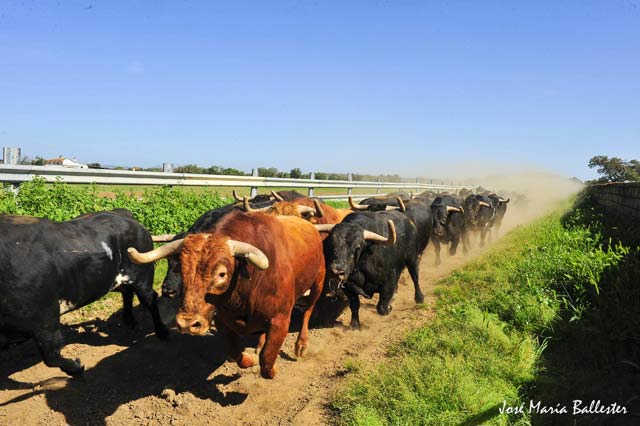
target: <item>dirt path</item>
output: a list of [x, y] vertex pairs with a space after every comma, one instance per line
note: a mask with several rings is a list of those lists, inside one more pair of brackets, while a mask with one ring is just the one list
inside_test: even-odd
[[[429, 250], [423, 257], [421, 264], [421, 286], [427, 298], [427, 307], [418, 308], [413, 301], [413, 287], [406, 273], [402, 276], [391, 314], [385, 318], [376, 314], [374, 301], [363, 300], [361, 311], [362, 330], [350, 331], [343, 324], [348, 324], [350, 314], [347, 308], [334, 328], [311, 329], [309, 354], [302, 360], [295, 361], [293, 346], [297, 333], [290, 333], [277, 363], [280, 372], [274, 381], [260, 379], [257, 369], [241, 370], [233, 363], [225, 363], [220, 341], [216, 336], [196, 337], [174, 334], [168, 343], [119, 326], [119, 312], [108, 318], [93, 320], [84, 323], [72, 322], [65, 332], [68, 344], [63, 352], [68, 356], [80, 358], [86, 367], [85, 377], [72, 380], [58, 370], [44, 366], [33, 342], [22, 343], [0, 354], [0, 425], [45, 425], [202, 425], [206, 424], [237, 425], [281, 424], [316, 425], [331, 423], [331, 414], [326, 405], [332, 394], [340, 387], [345, 375], [345, 360], [354, 359], [365, 365], [381, 359], [390, 344], [402, 336], [404, 332], [430, 320], [434, 301], [433, 289], [436, 281], [479, 254], [476, 248], [468, 257], [443, 255], [443, 264], [435, 269], [433, 255]], [[142, 330], [152, 329], [146, 312], [135, 310]]]

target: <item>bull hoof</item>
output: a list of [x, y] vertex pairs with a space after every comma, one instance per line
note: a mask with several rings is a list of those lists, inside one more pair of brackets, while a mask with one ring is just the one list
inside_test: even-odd
[[273, 367], [267, 370], [268, 369], [262, 369], [261, 367], [261, 377], [265, 378], [266, 379], [271, 379], [275, 378], [276, 374], [277, 374], [277, 370], [276, 366], [273, 366]]
[[238, 366], [243, 369], [249, 368], [255, 366], [257, 362], [255, 358], [249, 354], [243, 352], [240, 356], [237, 361]]
[[69, 366], [61, 367], [62, 370], [67, 374], [73, 377], [79, 376], [83, 374], [84, 372], [84, 366], [81, 364], [80, 359], [76, 358], [74, 361], [70, 361], [70, 365]]
[[379, 315], [389, 315], [392, 309], [393, 308], [389, 305], [383, 306], [385, 305], [377, 305], [377, 307], [376, 308]]
[[353, 330], [358, 330], [360, 329], [360, 325], [359, 321], [351, 321], [350, 325], [350, 329]]
[[301, 358], [304, 357], [304, 356], [307, 351], [308, 346], [306, 342], [304, 343], [300, 342], [296, 342], [295, 349], [295, 353], [297, 358]]
[[416, 304], [423, 304], [425, 300], [424, 295], [420, 294], [421, 295], [417, 295], [414, 300]]

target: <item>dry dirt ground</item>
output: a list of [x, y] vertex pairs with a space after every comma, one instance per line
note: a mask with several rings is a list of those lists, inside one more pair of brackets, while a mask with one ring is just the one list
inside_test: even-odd
[[[376, 298], [363, 301], [361, 312], [362, 330], [353, 331], [346, 328], [351, 316], [347, 307], [333, 327], [311, 329], [308, 354], [302, 359], [296, 361], [293, 348], [297, 332], [290, 332], [277, 363], [279, 370], [277, 377], [271, 381], [260, 378], [257, 369], [240, 370], [235, 363], [225, 363], [220, 340], [217, 336], [198, 337], [179, 335], [173, 330], [169, 341], [160, 341], [153, 335], [144, 335], [152, 328], [148, 313], [136, 307], [135, 314], [140, 323], [135, 332], [120, 324], [120, 300], [113, 304], [117, 311], [111, 316], [82, 322], [82, 315], [70, 314], [64, 317], [66, 345], [63, 353], [67, 356], [81, 359], [87, 369], [83, 377], [71, 379], [59, 370], [45, 366], [33, 342], [22, 343], [0, 352], [0, 425], [201, 425], [208, 424], [231, 425], [266, 425], [277, 424], [312, 425], [331, 424], [335, 420], [327, 404], [333, 394], [341, 387], [346, 375], [345, 362], [352, 359], [366, 366], [382, 359], [388, 347], [408, 330], [428, 322], [433, 316], [434, 286], [437, 281], [479, 254], [480, 250], [476, 248], [466, 258], [460, 253], [452, 258], [443, 250], [442, 265], [435, 267], [433, 254], [429, 248], [421, 260], [421, 286], [426, 296], [426, 306], [417, 307], [413, 300], [413, 286], [406, 272], [402, 276], [391, 314], [386, 317], [379, 316], [375, 309]], [[299, 326], [297, 319], [292, 322], [292, 327]]]

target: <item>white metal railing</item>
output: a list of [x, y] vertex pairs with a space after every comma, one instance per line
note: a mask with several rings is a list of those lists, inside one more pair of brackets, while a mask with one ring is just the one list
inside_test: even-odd
[[[370, 182], [347, 180], [329, 180], [280, 178], [253, 176], [239, 176], [175, 173], [140, 171], [93, 169], [78, 169], [59, 166], [6, 165], [0, 165], [0, 182], [15, 184], [31, 180], [36, 177], [40, 177], [49, 182], [61, 180], [67, 183], [78, 184], [141, 185], [209, 186], [236, 187], [250, 187], [252, 195], [256, 193], [259, 188], [274, 188], [281, 187], [288, 188], [307, 189], [309, 195], [314, 195], [314, 188], [347, 188], [347, 195], [325, 195], [318, 198], [331, 199], [346, 199], [352, 192], [353, 188], [375, 189], [377, 193], [368, 196], [379, 195], [387, 190], [403, 190], [417, 192], [428, 190], [439, 192], [447, 191], [455, 192], [463, 188], [473, 188], [469, 185], [443, 185], [422, 183]], [[354, 194], [354, 198], [362, 198], [368, 195]]]

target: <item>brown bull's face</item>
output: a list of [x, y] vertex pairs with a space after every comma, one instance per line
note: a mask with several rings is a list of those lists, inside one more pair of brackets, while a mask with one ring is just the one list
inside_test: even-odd
[[184, 289], [183, 303], [176, 317], [177, 327], [182, 334], [203, 335], [208, 333], [215, 308], [211, 303], [206, 300], [208, 295], [216, 296], [224, 294], [229, 288], [231, 284], [231, 278], [235, 270], [235, 259], [231, 254], [225, 239], [214, 241], [208, 238], [207, 234], [195, 234], [189, 236], [185, 239], [181, 254], [182, 274]]

